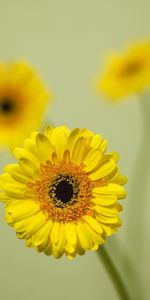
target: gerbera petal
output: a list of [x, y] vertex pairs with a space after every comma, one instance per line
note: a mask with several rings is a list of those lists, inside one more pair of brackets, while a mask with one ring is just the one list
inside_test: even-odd
[[31, 216], [35, 214], [40, 210], [39, 206], [35, 201], [31, 200], [25, 200], [23, 201], [19, 200], [14, 203], [14, 201], [11, 202], [7, 204], [6, 211], [11, 215], [14, 220], [14, 221], [21, 220], [23, 218], [25, 218]]
[[55, 221], [53, 225], [53, 227], [51, 233], [51, 239], [52, 245], [55, 244], [57, 245], [58, 241], [59, 243], [60, 228], [61, 224], [60, 226], [60, 222]]
[[46, 162], [46, 160], [51, 160], [51, 155], [54, 150], [53, 146], [52, 145], [48, 139], [44, 134], [38, 134], [36, 137], [36, 142], [38, 154], [42, 162]]
[[18, 183], [14, 184], [15, 183], [7, 183], [9, 184], [5, 184], [3, 188], [5, 193], [7, 193], [5, 194], [11, 198], [18, 199], [25, 199], [29, 198], [34, 197], [34, 196], [33, 192], [26, 189], [25, 185], [22, 184], [22, 185]]
[[109, 206], [115, 204], [117, 200], [117, 197], [114, 195], [104, 195], [98, 194], [94, 192], [94, 194], [93, 192], [94, 198], [92, 198], [92, 202], [97, 205], [104, 206]]
[[82, 138], [79, 138], [75, 144], [72, 154], [72, 161], [78, 164], [82, 162], [83, 160], [85, 148], [85, 142], [86, 144], [85, 138], [81, 137]]
[[12, 183], [13, 181], [13, 180], [10, 175], [11, 174], [5, 173], [4, 174], [0, 174], [0, 186], [1, 188], [4, 187], [5, 184], [8, 183]]
[[89, 175], [90, 179], [93, 180], [98, 180], [106, 176], [113, 171], [116, 165], [114, 161], [112, 160], [111, 160], [105, 164], [96, 171]]
[[88, 215], [84, 215], [86, 216], [83, 216], [83, 220], [90, 226], [92, 226], [90, 227], [98, 233], [102, 234], [103, 230], [100, 223], [95, 219], [92, 217]]
[[48, 241], [48, 237], [50, 233], [52, 226], [53, 223], [52, 220], [48, 220], [44, 225], [37, 233], [32, 236], [32, 244], [33, 242], [34, 246], [38, 246], [44, 242], [47, 242]]
[[71, 223], [66, 223], [65, 226], [65, 233], [66, 239], [69, 244], [73, 246], [76, 246], [77, 242], [77, 238], [76, 225], [70, 222]]
[[119, 185], [123, 185], [127, 183], [127, 178], [124, 176], [120, 174], [115, 178], [112, 178], [112, 180], [110, 180]]
[[110, 225], [121, 226], [121, 222], [119, 218], [115, 216], [116, 217], [111, 216], [113, 217], [109, 217], [102, 215], [97, 215], [96, 218], [100, 223]]
[[65, 225], [62, 223], [60, 227], [59, 236], [59, 240], [57, 244], [58, 251], [61, 255], [63, 251], [64, 251], [65, 239]]
[[32, 179], [38, 178], [40, 175], [40, 169], [35, 169], [34, 165], [27, 159], [25, 158], [21, 158], [19, 161], [19, 163], [20, 167], [25, 175]]
[[100, 151], [101, 149], [102, 153], [106, 153], [104, 152], [106, 151], [108, 146], [108, 142], [105, 140], [103, 140], [100, 146]]
[[87, 250], [92, 248], [92, 243], [90, 235], [89, 236], [87, 229], [86, 231], [86, 227], [83, 226], [85, 225], [81, 222], [77, 222], [79, 223], [76, 226], [76, 228], [78, 236], [79, 241], [82, 248]]
[[94, 193], [100, 195], [115, 195], [119, 198], [124, 198], [126, 194], [125, 189], [121, 186], [117, 184], [113, 183], [108, 183], [107, 185], [94, 188]]
[[116, 206], [110, 207], [105, 207], [97, 205], [95, 207], [94, 205], [94, 210], [101, 215], [109, 217], [113, 217], [118, 216], [118, 210], [114, 207]]
[[5, 194], [7, 193], [1, 192], [0, 193], [0, 201], [4, 202], [5, 204], [9, 199], [9, 197]]
[[98, 134], [96, 135], [94, 135], [91, 141], [90, 147], [95, 149], [99, 148], [102, 142], [102, 136]]
[[55, 128], [52, 133], [52, 142], [56, 150], [56, 152], [58, 156], [59, 159], [62, 159], [63, 158], [63, 154], [66, 148], [67, 144], [68, 137], [70, 132], [68, 128], [64, 126], [60, 126], [56, 128]]
[[92, 240], [94, 244], [92, 247], [92, 249], [95, 247], [97, 247], [97, 245], [100, 245], [104, 243], [104, 239], [103, 234], [101, 234], [95, 231], [88, 223], [84, 223], [84, 227], [85, 226], [87, 230], [89, 235], [90, 235]]
[[9, 164], [11, 165], [6, 165], [4, 169], [6, 173], [7, 172], [8, 172], [14, 180], [19, 182], [20, 183], [26, 183], [30, 181], [29, 177], [23, 172], [18, 164]]
[[81, 137], [81, 133], [79, 128], [74, 128], [76, 129], [72, 130], [68, 138], [68, 148], [72, 151], [75, 144], [78, 138]]
[[63, 156], [63, 160], [66, 164], [67, 163], [70, 161], [70, 152], [67, 148], [64, 152]]
[[38, 168], [40, 164], [40, 162], [37, 157], [38, 156], [36, 156], [32, 153], [28, 151], [25, 149], [19, 147], [15, 147], [14, 152], [15, 157], [19, 160], [21, 158], [25, 158], [29, 160], [33, 164], [35, 168]]
[[49, 141], [51, 141], [52, 133], [54, 129], [54, 127], [50, 126], [46, 126], [45, 131], [44, 129], [44, 134], [48, 137]]
[[99, 163], [101, 159], [102, 155], [102, 153], [99, 149], [95, 149], [91, 151], [90, 151], [87, 156], [85, 160], [84, 161], [84, 166], [85, 164], [84, 170], [85, 168], [86, 172], [89, 172], [96, 168], [96, 167]]
[[32, 235], [39, 231], [44, 225], [47, 220], [47, 218], [45, 214], [42, 213], [44, 212], [38, 212], [38, 213], [30, 218], [30, 221], [26, 227], [26, 232], [31, 235]]

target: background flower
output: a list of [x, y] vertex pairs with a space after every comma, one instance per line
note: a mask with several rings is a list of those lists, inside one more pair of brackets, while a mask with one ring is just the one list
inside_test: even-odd
[[17, 61], [13, 63], [1, 63], [0, 66], [0, 145], [7, 145], [12, 148], [17, 145], [21, 144], [25, 137], [27, 137], [33, 129], [36, 129], [40, 126], [43, 115], [44, 110], [46, 105], [51, 98], [51, 94], [49, 94], [46, 88], [41, 81], [36, 73], [28, 63], [23, 61]]
[[135, 93], [140, 92], [150, 85], [150, 42], [149, 41], [145, 42], [142, 42], [138, 44], [134, 44], [127, 49], [123, 53], [117, 54], [118, 53], [108, 55], [105, 60], [104, 71], [102, 72], [97, 80], [97, 90], [102, 91], [105, 95], [111, 99], [115, 100], [119, 100], [121, 98]]
[[52, 254], [57, 258], [61, 257], [64, 253], [70, 258], [74, 258], [78, 252], [81, 256], [87, 250], [97, 250], [99, 245], [103, 244], [107, 236], [112, 235], [121, 224], [119, 214], [122, 208], [117, 199], [125, 198], [125, 190], [121, 185], [126, 182], [126, 178], [120, 174], [117, 164], [118, 156], [116, 153], [111, 153], [105, 154], [107, 143], [100, 135], [95, 135], [87, 129], [75, 129], [71, 131], [67, 128], [62, 126], [54, 128], [48, 126], [43, 134], [33, 133], [30, 140], [25, 140], [24, 148], [15, 148], [15, 154], [20, 164], [9, 164], [5, 169], [7, 173], [1, 175], [1, 186], [4, 191], [1, 195], [2, 201], [6, 202], [6, 221], [15, 228], [19, 238], [25, 238], [27, 246], [36, 248], [40, 252], [44, 252], [48, 255]]

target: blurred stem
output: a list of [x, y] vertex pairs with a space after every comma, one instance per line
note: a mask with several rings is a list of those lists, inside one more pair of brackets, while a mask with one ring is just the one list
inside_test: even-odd
[[128, 292], [126, 287], [121, 277], [121, 276], [116, 268], [109, 255], [106, 249], [106, 247], [102, 246], [98, 249], [98, 251], [97, 252], [100, 259], [104, 265], [108, 273], [110, 278], [114, 285], [119, 296], [121, 300], [129, 300], [131, 299]]
[[135, 164], [132, 183], [131, 187], [129, 206], [128, 231], [129, 230], [128, 234], [129, 238], [129, 244], [131, 247], [131, 251], [135, 253], [138, 258], [142, 257], [143, 247], [143, 239], [145, 219], [145, 214], [144, 214], [146, 207], [146, 199], [148, 183], [149, 165], [150, 140], [150, 98], [149, 94], [139, 94], [139, 101], [140, 109], [142, 113], [143, 121], [143, 130], [142, 141], [140, 147]]
[[127, 280], [126, 281], [127, 288], [129, 289], [131, 296], [132, 299], [141, 300], [142, 298], [143, 292], [140, 278], [139, 277], [136, 266], [132, 257], [133, 253], [129, 252], [128, 251], [121, 243], [117, 238], [115, 235], [113, 238], [108, 240], [107, 243], [107, 248], [114, 262], [116, 263], [120, 273], [121, 273], [123, 279]]

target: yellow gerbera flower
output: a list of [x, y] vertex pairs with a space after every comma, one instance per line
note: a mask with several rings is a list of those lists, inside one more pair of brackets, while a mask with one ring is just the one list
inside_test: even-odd
[[136, 93], [141, 91], [150, 85], [150, 42], [144, 42], [146, 43], [136, 44], [129, 48], [122, 54], [113, 54], [107, 57], [106, 60], [105, 68], [102, 74], [98, 77], [97, 84], [97, 90], [102, 92], [109, 98], [114, 100], [118, 100], [122, 97], [126, 96], [130, 94]]
[[41, 121], [43, 111], [48, 100], [49, 96], [47, 91], [38, 77], [34, 71], [29, 64], [23, 61], [13, 62], [15, 63], [6, 64], [0, 63], [0, 145], [7, 145], [12, 148], [17, 145], [18, 145], [34, 130], [38, 127]]
[[126, 182], [126, 178], [119, 173], [119, 169], [116, 164], [119, 156], [115, 153], [111, 153], [105, 154], [107, 146], [107, 141], [102, 139], [101, 135], [95, 135], [90, 131], [86, 129], [75, 129], [72, 131], [63, 126], [53, 128], [48, 126], [43, 133], [33, 132], [30, 139], [25, 140], [24, 148], [15, 148], [14, 153], [19, 162], [18, 164], [11, 164], [5, 167], [5, 173], [0, 176], [1, 186], [3, 190], [0, 195], [0, 200], [6, 202], [6, 213], [5, 217], [7, 222], [16, 229], [17, 237], [21, 239], [26, 239], [26, 246], [35, 248], [40, 252], [44, 252], [47, 256], [52, 254], [57, 258], [65, 254], [70, 258], [74, 258], [77, 253], [81, 255], [85, 253], [85, 250], [96, 250], [98, 246], [104, 243], [106, 237], [114, 233], [121, 224], [119, 216], [122, 207], [116, 200], [125, 197], [125, 191], [122, 185]]

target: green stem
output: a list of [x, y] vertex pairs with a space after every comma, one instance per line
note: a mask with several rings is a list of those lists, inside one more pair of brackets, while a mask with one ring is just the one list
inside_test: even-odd
[[112, 260], [116, 263], [122, 276], [122, 278], [126, 280], [126, 284], [129, 291], [132, 299], [141, 300], [143, 295], [143, 291], [140, 277], [137, 271], [137, 268], [133, 260], [132, 253], [126, 249], [125, 248], [117, 238], [115, 235], [113, 238], [108, 240], [107, 243], [107, 252], [108, 250], [110, 254], [111, 253]]
[[[136, 256], [136, 258], [142, 257], [143, 251], [143, 235], [145, 223], [146, 197], [147, 198], [148, 177], [150, 168], [149, 167], [149, 163], [150, 141], [150, 96], [147, 94], [141, 94], [139, 98], [139, 103], [143, 121], [143, 130], [142, 139], [140, 147], [135, 164], [132, 183], [131, 187], [131, 191], [129, 194], [130, 199], [129, 204], [128, 232], [128, 234], [130, 249]], [[139, 266], [139, 261], [138, 264]]]
[[98, 250], [97, 252], [100, 259], [104, 265], [114, 285], [119, 296], [121, 300], [129, 300], [131, 299], [126, 287], [121, 277], [121, 276], [116, 268], [109, 255], [107, 251], [105, 246], [101, 246]]

